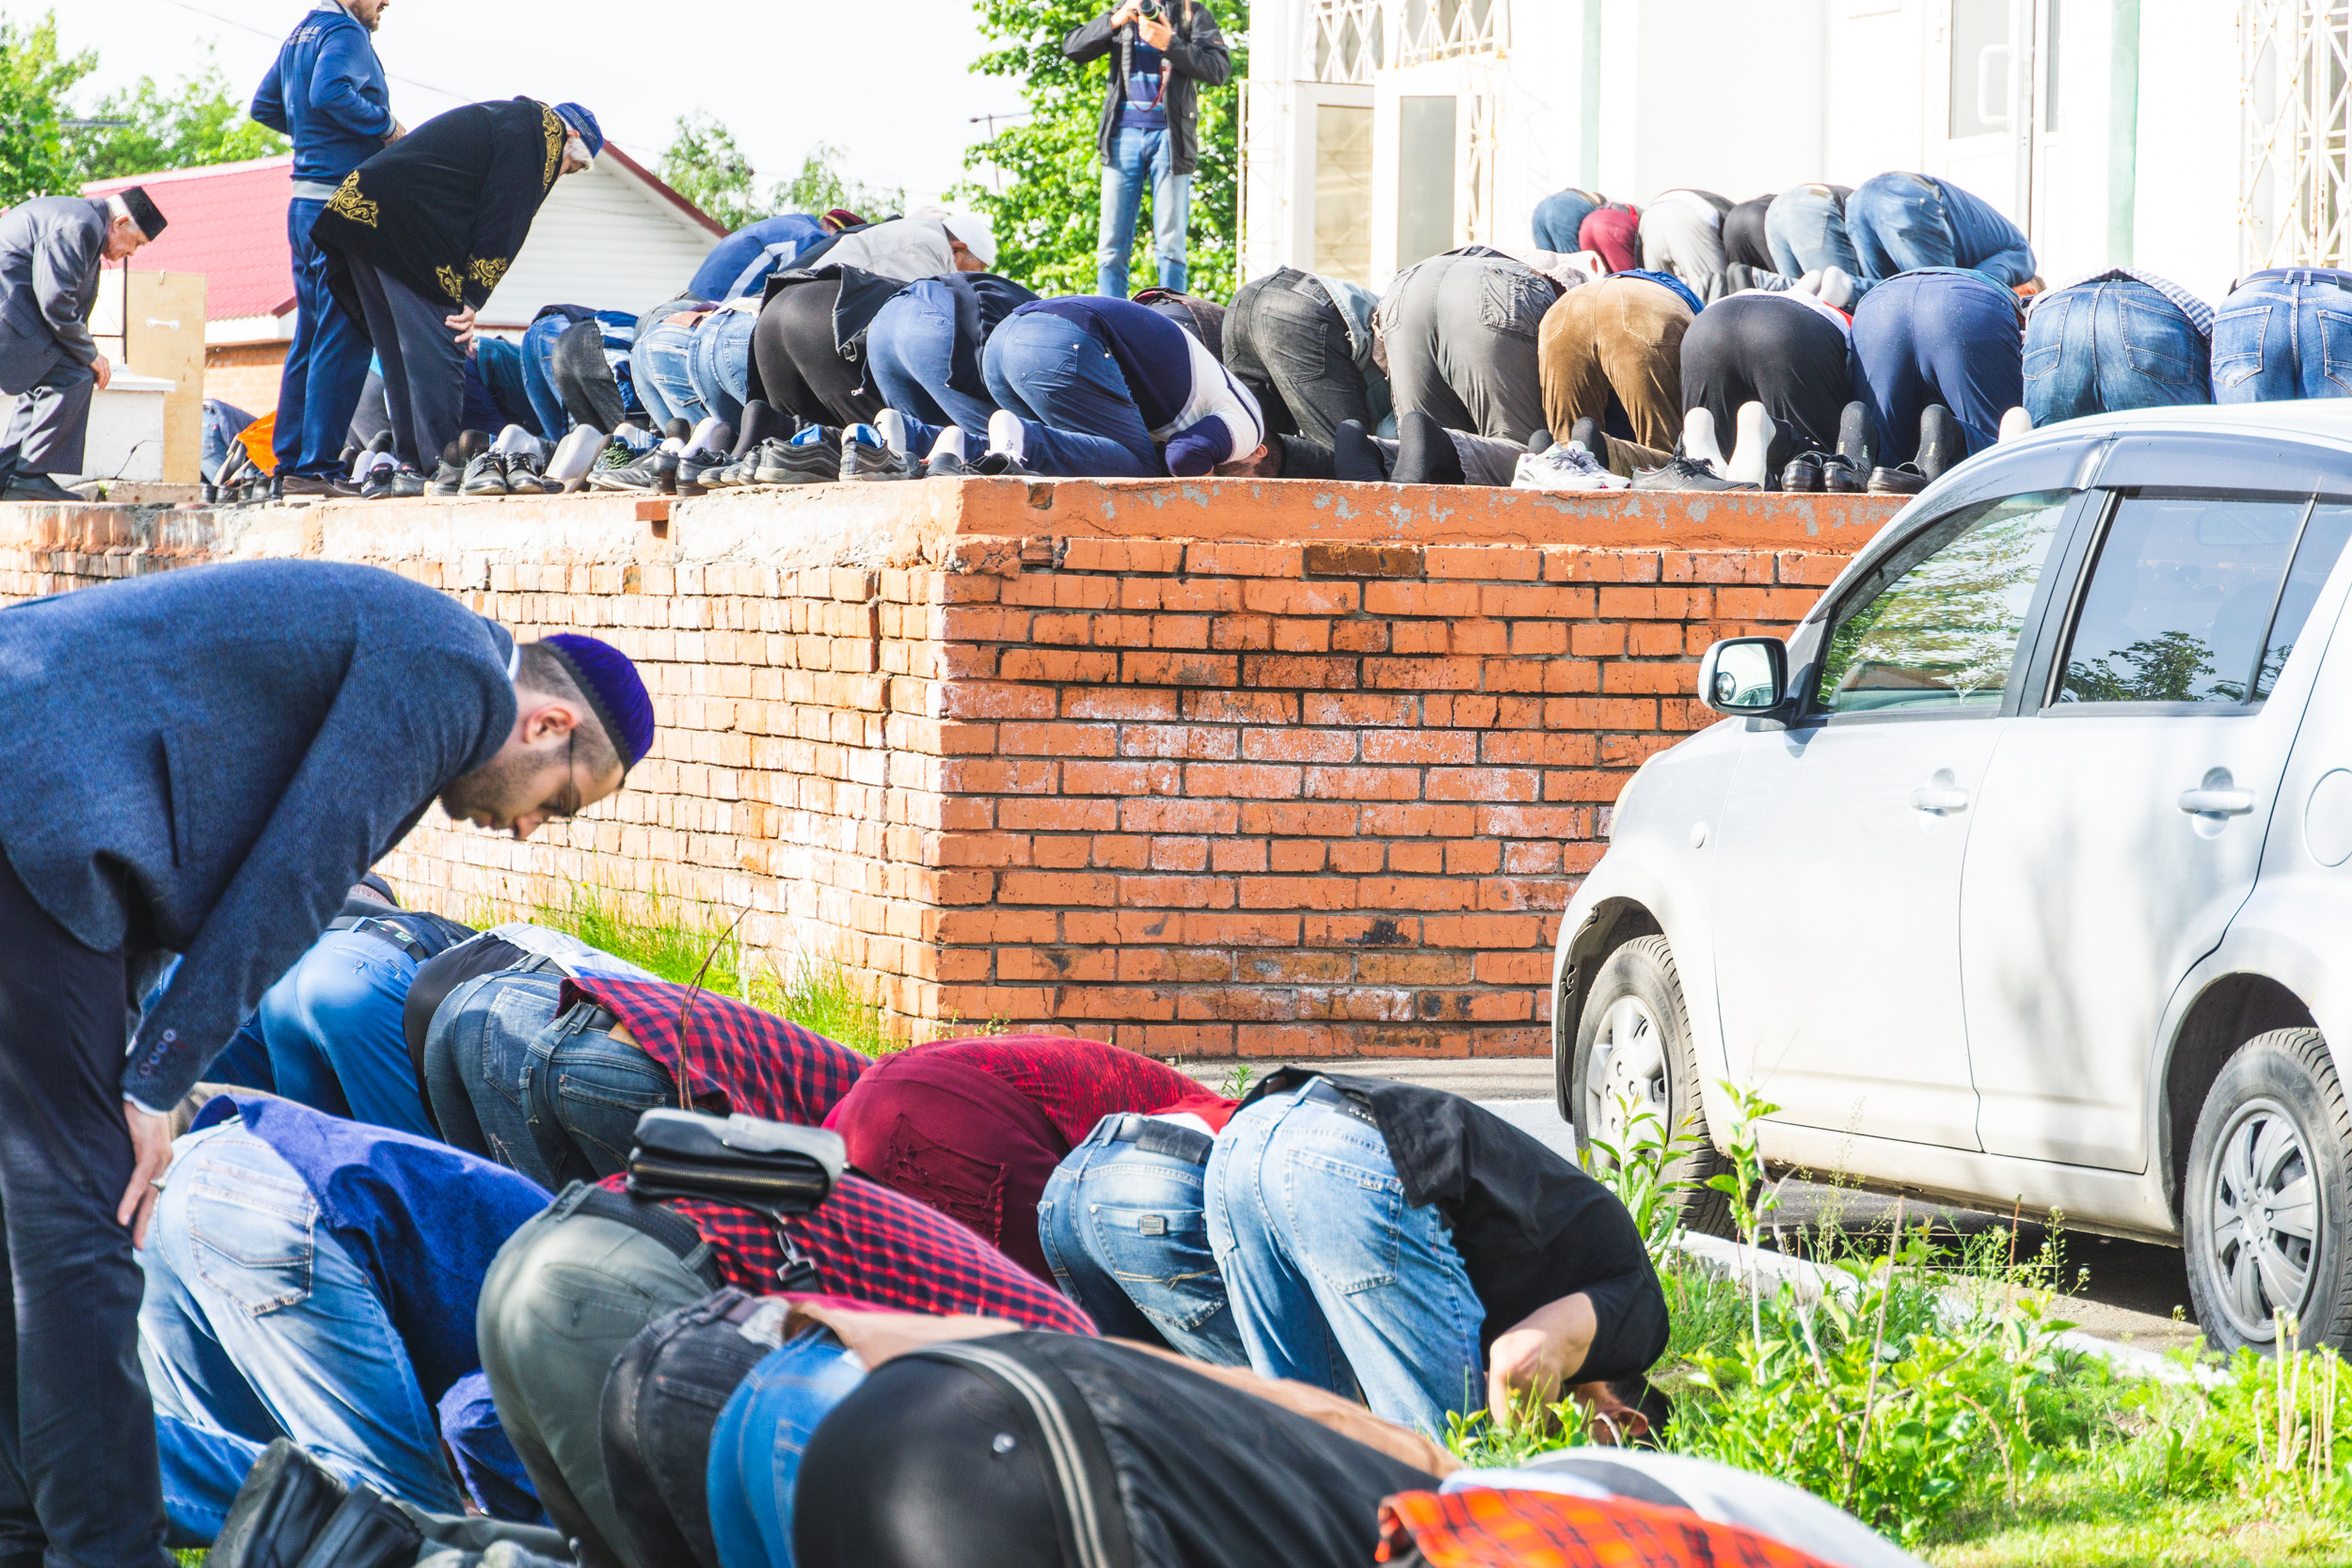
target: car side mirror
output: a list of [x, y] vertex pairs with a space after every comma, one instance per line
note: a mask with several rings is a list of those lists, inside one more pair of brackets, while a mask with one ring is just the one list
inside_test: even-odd
[[1719, 641], [1709, 648], [1699, 665], [1698, 694], [1707, 706], [1719, 713], [1736, 717], [1767, 716], [1781, 708], [1787, 699], [1787, 644], [1779, 638], [1753, 637]]

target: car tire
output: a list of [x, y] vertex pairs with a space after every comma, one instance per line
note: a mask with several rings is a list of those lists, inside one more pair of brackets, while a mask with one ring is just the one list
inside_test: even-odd
[[1663, 1126], [1697, 1140], [1698, 1148], [1667, 1166], [1667, 1180], [1690, 1183], [1678, 1195], [1681, 1225], [1692, 1232], [1721, 1237], [1736, 1236], [1727, 1196], [1705, 1185], [1710, 1177], [1732, 1168], [1711, 1141], [1699, 1091], [1699, 1073], [1688, 1011], [1672, 952], [1664, 936], [1638, 937], [1613, 950], [1598, 967], [1578, 1020], [1570, 1083], [1573, 1121], [1580, 1145], [1588, 1145], [1596, 1134], [1621, 1147], [1621, 1114], [1607, 1109], [1594, 1072], [1613, 1077], [1616, 1093], [1631, 1093], [1657, 1112]]
[[2207, 1340], [2225, 1354], [2243, 1348], [2267, 1353], [2277, 1344], [2269, 1314], [2282, 1308], [2296, 1317], [2296, 1349], [2345, 1344], [2352, 1334], [2352, 1186], [2347, 1185], [2347, 1155], [2352, 1152], [2352, 1114], [2323, 1036], [2312, 1028], [2267, 1032], [2244, 1044], [2227, 1062], [2204, 1100], [2192, 1140], [2183, 1198], [2185, 1251], [2191, 1304]]

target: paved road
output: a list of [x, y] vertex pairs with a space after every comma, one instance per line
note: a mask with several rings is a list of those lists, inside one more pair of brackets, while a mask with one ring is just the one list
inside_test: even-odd
[[[2088, 1333], [2158, 1352], [2196, 1341], [2200, 1336], [2190, 1314], [2183, 1256], [2177, 1248], [2069, 1232], [2060, 1239], [2067, 1273], [2086, 1275], [2062, 1314]], [[1334, 1070], [1412, 1081], [1470, 1097], [1573, 1158], [1571, 1132], [1553, 1107], [1551, 1065], [1547, 1059], [1471, 1059], [1328, 1063]], [[1850, 1233], [1891, 1226], [1896, 1199], [1802, 1182], [1785, 1184], [1778, 1216], [1788, 1245], [1829, 1217]], [[2008, 1224], [2006, 1215], [1907, 1204], [1910, 1220], [1931, 1215], [1941, 1232], [1959, 1238]], [[1184, 1062], [1181, 1069], [1213, 1086], [1225, 1086], [1236, 1064], [1230, 1062]], [[2044, 1243], [2044, 1227], [2028, 1222], [2018, 1229], [2018, 1256], [2032, 1257]], [[1252, 1064], [1261, 1074], [1270, 1064]]]

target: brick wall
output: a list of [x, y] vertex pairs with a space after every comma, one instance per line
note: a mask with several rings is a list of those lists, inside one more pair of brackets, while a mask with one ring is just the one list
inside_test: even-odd
[[1876, 499], [1557, 498], [1349, 486], [1021, 483], [1006, 481], [728, 496], [670, 505], [604, 497], [504, 502], [342, 503], [219, 515], [0, 506], [0, 594], [37, 593], [183, 560], [293, 554], [373, 561], [446, 590], [527, 636], [573, 627], [606, 635], [637, 657], [656, 694], [661, 739], [620, 799], [525, 846], [428, 820], [387, 864], [414, 898], [463, 917], [485, 902], [559, 896], [567, 880], [683, 899], [733, 919], [755, 951], [839, 958], [904, 1022], [1048, 1023], [1170, 1055], [1518, 1054], [1544, 1050], [1549, 955], [1560, 909], [1600, 848], [1604, 811], [1638, 762], [1702, 721], [1690, 691], [1695, 657], [1714, 637], [1788, 626], [1892, 508]]
[[276, 408], [288, 345], [283, 343], [215, 346], [206, 349], [204, 398], [226, 402], [258, 418]]

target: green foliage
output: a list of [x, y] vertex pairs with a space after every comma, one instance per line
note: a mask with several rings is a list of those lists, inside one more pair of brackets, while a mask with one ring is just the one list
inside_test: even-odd
[[1579, 1164], [1624, 1204], [1641, 1232], [1654, 1266], [1663, 1259], [1678, 1231], [1681, 1196], [1695, 1183], [1668, 1176], [1671, 1166], [1701, 1147], [1688, 1117], [1668, 1136], [1659, 1113], [1626, 1093], [1618, 1099], [1626, 1132], [1624, 1148], [1596, 1136], [1578, 1151]]
[[141, 77], [135, 86], [97, 100], [88, 119], [131, 121], [127, 126], [95, 128], [72, 134], [72, 144], [79, 180], [89, 181], [275, 156], [287, 150], [291, 145], [285, 136], [246, 118], [246, 100], [234, 94], [207, 45], [202, 67], [167, 90], [151, 77]]
[[0, 206], [11, 205], [35, 196], [72, 194], [80, 183], [64, 123], [66, 93], [97, 67], [94, 52], [61, 58], [53, 13], [33, 24], [18, 24], [0, 15]]
[[819, 141], [804, 157], [801, 169], [790, 181], [776, 182], [762, 196], [755, 167], [723, 122], [699, 112], [676, 119], [675, 136], [660, 159], [660, 173], [665, 182], [731, 230], [785, 211], [818, 214], [839, 206], [870, 219], [901, 213], [906, 205], [903, 187], [867, 185], [846, 173], [842, 148]]
[[[967, 150], [964, 166], [977, 174], [992, 166], [1003, 173], [1002, 189], [976, 178], [956, 192], [992, 218], [999, 249], [995, 270], [1046, 294], [1093, 292], [1102, 174], [1095, 147], [1109, 63], [1100, 60], [1075, 67], [1061, 52], [1065, 36], [1107, 8], [1105, 0], [977, 0], [982, 36], [994, 45], [975, 63], [975, 73], [1019, 81], [1028, 116]], [[1200, 91], [1200, 162], [1193, 180], [1187, 247], [1190, 293], [1227, 299], [1238, 282], [1239, 85], [1247, 76], [1248, 0], [1215, 0], [1216, 14], [1232, 49], [1232, 71], [1226, 85]], [[1130, 287], [1140, 288], [1156, 277], [1150, 256], [1150, 197], [1147, 190], [1138, 215]]]
[[870, 221], [903, 213], [907, 203], [903, 187], [871, 186], [850, 177], [843, 168], [844, 151], [839, 146], [819, 141], [805, 157], [800, 172], [779, 190], [779, 209], [819, 214], [835, 208], [846, 209]]

